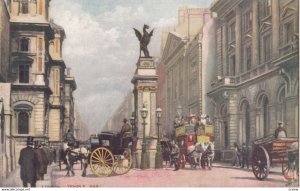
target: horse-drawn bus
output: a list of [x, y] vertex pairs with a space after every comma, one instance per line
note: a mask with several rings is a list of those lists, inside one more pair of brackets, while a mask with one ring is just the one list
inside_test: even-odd
[[213, 126], [208, 124], [202, 124], [198, 125], [194, 123], [188, 123], [184, 124], [180, 124], [176, 126], [175, 127], [175, 138], [180, 150], [179, 159], [179, 164], [181, 168], [185, 168], [186, 163], [190, 164], [192, 168], [194, 168], [201, 163], [202, 168], [205, 168], [205, 164], [207, 164], [208, 157], [202, 157], [202, 161], [201, 162], [201, 157], [204, 152], [209, 153], [205, 150], [208, 148], [211, 149], [211, 144], [209, 147], [208, 143], [212, 144], [211, 143], [213, 140]]
[[100, 176], [110, 176], [113, 172], [117, 174], [124, 174], [128, 172], [131, 168], [132, 164], [132, 158], [130, 150], [128, 145], [124, 146], [121, 140], [120, 134], [116, 134], [109, 132], [103, 132], [96, 135], [91, 136], [90, 141], [90, 145], [91, 151], [89, 158], [89, 163], [92, 171], [95, 175]]

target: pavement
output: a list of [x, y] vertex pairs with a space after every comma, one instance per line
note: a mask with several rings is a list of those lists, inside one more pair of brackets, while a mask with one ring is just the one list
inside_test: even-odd
[[[16, 169], [9, 174], [8, 178], [4, 180], [3, 185], [3, 187], [23, 187], [23, 185], [22, 181], [20, 177], [20, 169], [18, 166]], [[47, 170], [47, 174], [44, 175], [44, 180], [38, 180], [36, 184], [37, 187], [50, 187], [53, 185], [52, 182], [52, 173], [54, 168], [58, 168], [58, 164], [54, 164], [54, 162], [52, 165], [48, 166]]]
[[[57, 180], [59, 183], [59, 179], [65, 177], [65, 171], [60, 171], [58, 165], [59, 164], [53, 164], [49, 166], [48, 167], [48, 172], [49, 173], [45, 174], [45, 178], [46, 179], [37, 181], [37, 187], [48, 187], [59, 186], [59, 184], [57, 184]], [[11, 172], [8, 178], [4, 180], [3, 188], [4, 187], [22, 187], [22, 182], [20, 178], [20, 168], [18, 168]], [[245, 173], [252, 172], [251, 165], [249, 169], [246, 168], [234, 167], [229, 163], [224, 163], [216, 162], [212, 164], [214, 168], [227, 169], [234, 169], [238, 171], [240, 171], [240, 173]], [[282, 176], [281, 173], [281, 166], [274, 166], [270, 168], [270, 174], [278, 175]], [[141, 174], [138, 176], [143, 176], [142, 170], [138, 169], [134, 169], [134, 171]], [[77, 173], [81, 174], [81, 170], [77, 170], [79, 171]], [[166, 172], [171, 173], [172, 169], [168, 169], [171, 170], [170, 172], [166, 171]], [[152, 171], [150, 168], [148, 171]], [[53, 180], [52, 177], [56, 177]], [[62, 186], [67, 186], [68, 188], [68, 185], [64, 185]], [[71, 186], [72, 182], [70, 182]]]

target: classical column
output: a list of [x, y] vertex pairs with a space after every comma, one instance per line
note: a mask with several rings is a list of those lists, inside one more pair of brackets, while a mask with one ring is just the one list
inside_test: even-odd
[[236, 75], [240, 74], [241, 70], [241, 65], [243, 64], [242, 59], [242, 47], [241, 42], [242, 44], [241, 31], [241, 24], [242, 20], [241, 15], [241, 11], [240, 7], [237, 7], [236, 10], [236, 22], [235, 26], [236, 32], [236, 36], [235, 59], [235, 75]]
[[259, 65], [259, 31], [258, 8], [258, 2], [257, 0], [253, 0], [252, 8], [253, 6], [252, 13], [252, 48], [252, 63], [253, 67], [256, 67], [254, 66]]
[[227, 24], [225, 21], [222, 27], [222, 50], [223, 60], [222, 58], [223, 66], [223, 76], [226, 76], [228, 73], [227, 69], [228, 61], [228, 51], [227, 46], [228, 48], [227, 35]]
[[272, 54], [273, 59], [275, 59], [279, 57], [279, 37], [280, 39], [279, 32], [280, 19], [279, 4], [279, 0], [272, 0]]

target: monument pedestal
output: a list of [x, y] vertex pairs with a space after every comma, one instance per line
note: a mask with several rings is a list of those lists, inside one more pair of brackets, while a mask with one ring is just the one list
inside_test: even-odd
[[[156, 143], [156, 139], [152, 137], [157, 137], [156, 116], [156, 101], [157, 81], [158, 77], [156, 73], [156, 67], [153, 58], [146, 58], [140, 57], [138, 61], [136, 70], [133, 78], [131, 82], [134, 84], [134, 91], [133, 89], [134, 96], [134, 100], [135, 116], [137, 128], [137, 136], [139, 140], [137, 144], [137, 155], [140, 162], [138, 163], [140, 168], [143, 167], [143, 169], [148, 168], [154, 168], [155, 166]], [[149, 113], [145, 119], [145, 131], [144, 133], [143, 119], [140, 112], [144, 105]], [[145, 151], [143, 155], [142, 145], [143, 139], [144, 135], [146, 139]]]

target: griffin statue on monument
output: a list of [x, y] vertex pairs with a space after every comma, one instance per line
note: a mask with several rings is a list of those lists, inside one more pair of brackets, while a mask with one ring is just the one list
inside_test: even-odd
[[145, 24], [144, 23], [143, 30], [143, 36], [137, 29], [133, 28], [137, 37], [140, 42], [140, 58], [141, 56], [141, 51], [143, 51], [145, 57], [150, 57], [149, 54], [148, 48], [147, 47], [150, 41], [152, 34], [153, 36], [153, 31], [154, 29], [149, 33], [145, 30], [150, 28], [149, 27], [149, 26]]

